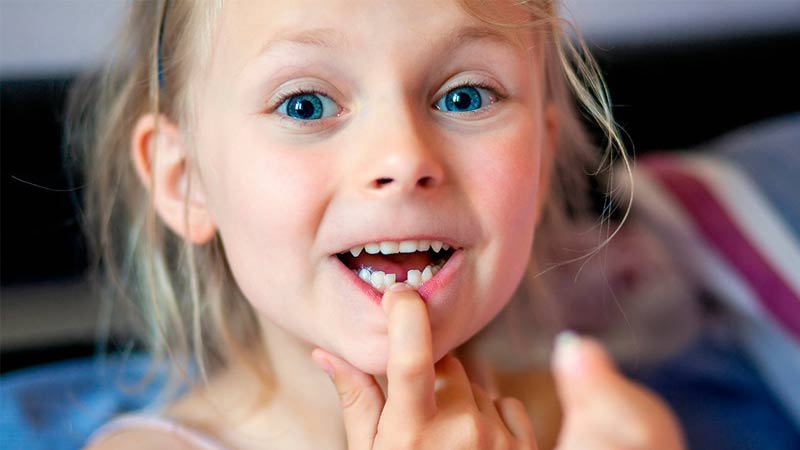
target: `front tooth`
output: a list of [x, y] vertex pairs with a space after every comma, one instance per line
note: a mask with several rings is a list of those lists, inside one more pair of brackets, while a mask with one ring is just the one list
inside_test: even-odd
[[377, 271], [377, 272], [372, 273], [371, 278], [370, 280], [373, 287], [378, 290], [382, 288], [384, 284], [385, 273], [381, 271]]
[[415, 288], [419, 286], [420, 284], [421, 273], [419, 270], [413, 269], [414, 270], [409, 270], [407, 273], [407, 278], [406, 283]]
[[358, 246], [350, 249], [350, 253], [354, 256], [352, 257], [358, 257], [364, 247], [362, 246]]
[[365, 268], [363, 268], [358, 272], [358, 276], [364, 281], [367, 282], [371, 282], [371, 271]]
[[421, 282], [424, 283], [431, 279], [433, 275], [432, 271], [430, 266], [429, 265], [425, 267], [425, 268], [421, 275]]
[[385, 288], [387, 288], [392, 285], [396, 282], [396, 274], [391, 273], [393, 274], [388, 274], [384, 275], [383, 286]]
[[396, 242], [381, 242], [380, 245], [380, 249], [381, 253], [386, 255], [390, 254], [394, 254], [398, 253], [399, 248], [399, 244]]
[[430, 241], [426, 240], [419, 240], [418, 243], [417, 247], [417, 251], [423, 252], [424, 251], [428, 251], [430, 247]]
[[364, 250], [369, 254], [376, 254], [380, 252], [380, 244], [374, 243], [369, 243], [371, 244], [366, 244]]
[[417, 251], [418, 249], [418, 242], [416, 241], [402, 241], [399, 245], [399, 252], [402, 253], [412, 253]]
[[442, 249], [443, 243], [439, 241], [432, 241], [431, 244], [430, 243], [432, 249], [437, 253]]

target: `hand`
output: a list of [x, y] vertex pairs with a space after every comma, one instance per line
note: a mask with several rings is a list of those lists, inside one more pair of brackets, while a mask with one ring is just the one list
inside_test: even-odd
[[682, 434], [675, 418], [663, 402], [642, 387], [624, 378], [616, 369], [609, 356], [597, 342], [591, 339], [578, 337], [571, 333], [559, 337], [553, 364], [557, 388], [564, 414], [564, 421], [556, 450], [567, 450], [646, 449], [651, 450], [679, 450], [684, 448]]
[[529, 419], [521, 402], [513, 398], [493, 399], [478, 385], [470, 382], [462, 365], [454, 356], [448, 354], [434, 365], [432, 351], [431, 331], [425, 304], [416, 291], [409, 289], [400, 291], [388, 290], [381, 299], [388, 318], [389, 358], [387, 368], [388, 385], [386, 399], [375, 379], [329, 353], [317, 348], [312, 353], [313, 359], [331, 375], [340, 397], [349, 450], [496, 449], [536, 449], [535, 439]]

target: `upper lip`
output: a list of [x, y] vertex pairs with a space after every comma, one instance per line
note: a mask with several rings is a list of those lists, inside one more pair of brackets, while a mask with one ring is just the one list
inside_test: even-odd
[[439, 241], [450, 246], [453, 250], [460, 249], [462, 246], [458, 240], [451, 237], [440, 236], [428, 234], [418, 234], [414, 235], [408, 235], [400, 237], [387, 236], [376, 238], [371, 238], [360, 240], [345, 247], [334, 253], [337, 254], [345, 253], [355, 247], [363, 246], [370, 243], [391, 242], [397, 242], [417, 240]]

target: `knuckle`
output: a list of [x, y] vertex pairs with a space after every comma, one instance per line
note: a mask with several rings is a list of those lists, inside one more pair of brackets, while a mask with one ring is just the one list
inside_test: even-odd
[[487, 431], [482, 421], [477, 415], [470, 413], [465, 413], [458, 416], [457, 421], [457, 425], [454, 429], [458, 430], [458, 434], [462, 441], [473, 445], [478, 444], [476, 448], [486, 448], [485, 444], [487, 443]]
[[643, 426], [634, 426], [627, 431], [629, 445], [628, 446], [631, 450], [640, 449], [646, 449], [658, 443], [658, 438], [654, 430], [649, 427]]
[[400, 449], [416, 450], [422, 448], [423, 444], [423, 436], [416, 434], [408, 434], [400, 440]]
[[487, 446], [486, 448], [507, 450], [514, 447], [513, 437], [504, 432], [496, 432], [492, 433], [491, 440], [491, 446]]
[[364, 390], [358, 387], [347, 387], [339, 390], [340, 401], [341, 403], [342, 409], [352, 409], [361, 402], [365, 395]]
[[418, 433], [408, 432], [397, 433], [396, 430], [387, 430], [382, 433], [380, 429], [379, 429], [374, 448], [385, 448], [395, 450], [417, 450], [423, 448], [424, 441], [422, 435]]
[[391, 358], [388, 365], [393, 375], [402, 377], [403, 378], [415, 378], [423, 375], [430, 370], [428, 360], [424, 354], [414, 352], [414, 353], [409, 352], [401, 355], [397, 355]]

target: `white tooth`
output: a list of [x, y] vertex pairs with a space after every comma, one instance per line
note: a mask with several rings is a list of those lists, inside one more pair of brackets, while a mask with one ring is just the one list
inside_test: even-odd
[[424, 240], [419, 240], [418, 243], [417, 247], [417, 251], [423, 252], [424, 251], [428, 251], [430, 247], [430, 241]]
[[381, 271], [378, 271], [371, 274], [371, 282], [372, 286], [376, 289], [380, 289], [384, 286], [384, 281], [385, 273]]
[[358, 276], [363, 280], [367, 282], [371, 281], [371, 271], [365, 268], [363, 268], [358, 272]]
[[392, 285], [396, 282], [396, 274], [387, 274], [384, 276], [383, 287], [387, 288]]
[[350, 253], [355, 257], [358, 257], [364, 247], [362, 246], [358, 246], [350, 249]]
[[439, 241], [431, 241], [431, 248], [437, 253], [442, 249], [443, 243]]
[[418, 287], [420, 284], [421, 273], [419, 270], [413, 269], [414, 270], [409, 270], [407, 273], [407, 278], [406, 283], [412, 286], [413, 287]]
[[450, 249], [450, 245], [449, 245], [445, 243], [444, 242], [442, 248], [446, 251]]
[[416, 241], [402, 241], [399, 245], [399, 252], [402, 253], [412, 253], [417, 251], [418, 249], [418, 242]]
[[396, 242], [381, 242], [380, 245], [380, 250], [382, 254], [394, 254], [398, 253], [399, 244]]
[[380, 252], [380, 244], [374, 243], [369, 243], [371, 244], [366, 244], [364, 250], [369, 254], [376, 254]]
[[424, 270], [421, 275], [421, 282], [424, 283], [431, 279], [433, 276], [433, 274], [430, 266], [426, 266]]

